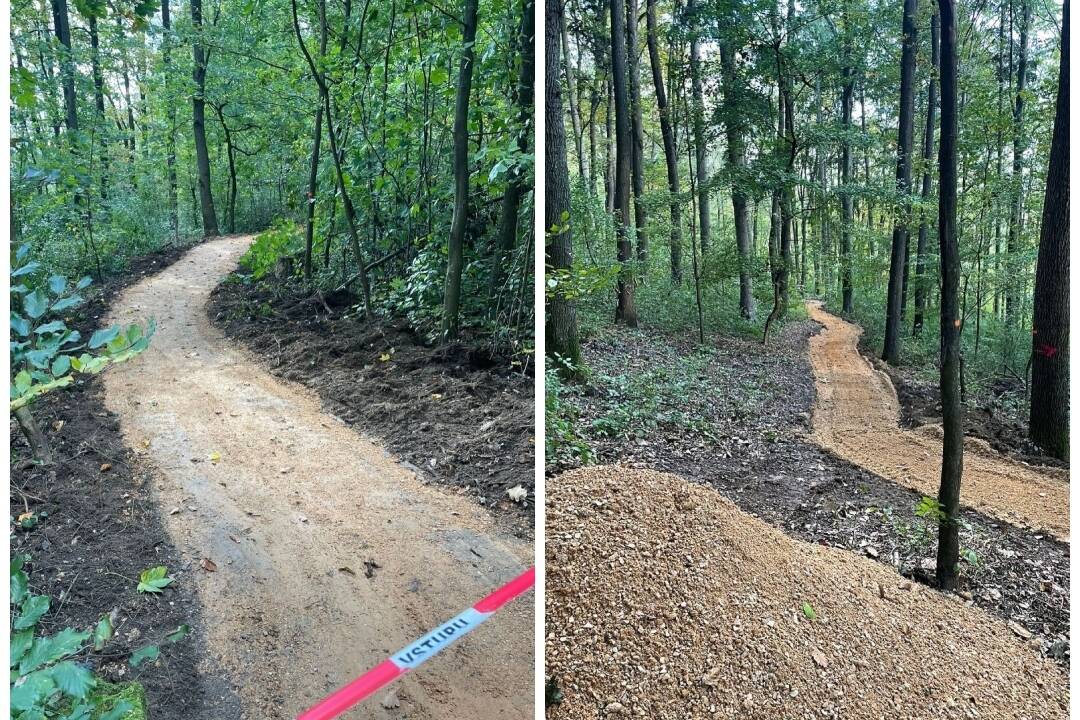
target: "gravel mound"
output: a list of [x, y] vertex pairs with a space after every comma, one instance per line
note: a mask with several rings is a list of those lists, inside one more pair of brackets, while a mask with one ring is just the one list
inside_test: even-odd
[[799, 542], [744, 512], [715, 492], [663, 473], [608, 466], [579, 469], [550, 479], [546, 493], [546, 671], [563, 693], [562, 703], [549, 709], [548, 718], [646, 717], [651, 718], [757, 718], [775, 720], [852, 720], [961, 718], [1048, 720], [1067, 717], [1068, 680], [1056, 664], [1040, 659], [1028, 644], [998, 619], [926, 587], [914, 584], [879, 564], [843, 551]]

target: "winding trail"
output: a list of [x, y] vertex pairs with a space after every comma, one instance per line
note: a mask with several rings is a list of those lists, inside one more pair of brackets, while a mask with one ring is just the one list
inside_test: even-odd
[[[123, 323], [155, 317], [160, 326], [148, 352], [105, 379], [107, 406], [119, 415], [125, 439], [161, 469], [155, 493], [174, 541], [191, 564], [179, 581], [195, 580], [202, 603], [210, 651], [235, 685], [249, 720], [289, 718], [517, 574], [532, 561], [532, 543], [516, 538], [471, 501], [425, 484], [385, 451], [322, 410], [314, 393], [271, 376], [209, 324], [204, 309], [209, 294], [250, 243], [251, 237], [229, 237], [198, 245], [172, 266], [126, 291], [114, 306], [111, 320]], [[530, 592], [438, 658], [394, 685], [401, 709], [386, 710], [373, 698], [345, 718], [533, 718], [533, 600]], [[204, 556], [217, 564], [214, 573], [199, 568]], [[372, 578], [364, 577], [368, 559], [379, 564]]]
[[[825, 311], [819, 302], [808, 302], [809, 317], [823, 325], [826, 330], [810, 338], [810, 357], [818, 396], [813, 415], [813, 440], [836, 455], [898, 484], [936, 498], [939, 487], [942, 446], [939, 427], [929, 426], [910, 431], [899, 427], [900, 411], [896, 393], [887, 375], [874, 369], [856, 348], [862, 329]], [[1010, 524], [1044, 531], [1063, 541], [1069, 541], [1069, 488], [1067, 471], [1030, 466], [1004, 457], [979, 439], [966, 438], [960, 502], [966, 506]]]

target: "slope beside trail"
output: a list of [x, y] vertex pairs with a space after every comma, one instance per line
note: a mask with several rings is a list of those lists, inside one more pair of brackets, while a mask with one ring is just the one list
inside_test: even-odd
[[546, 672], [563, 693], [563, 702], [548, 711], [549, 720], [605, 718], [785, 720], [961, 720], [1064, 720], [1068, 707], [1068, 678], [1053, 661], [1045, 660], [994, 616], [904, 578], [884, 565], [843, 550], [798, 541], [742, 511], [718, 493], [672, 475], [617, 466], [578, 469], [552, 478], [546, 485]]
[[[929, 426], [910, 431], [899, 427], [900, 412], [896, 392], [887, 376], [873, 368], [857, 349], [861, 328], [825, 311], [819, 302], [807, 303], [810, 317], [825, 327], [822, 332], [810, 338], [810, 359], [814, 370], [817, 399], [813, 414], [813, 438], [818, 444], [842, 458], [887, 479], [935, 498], [939, 489], [942, 446], [939, 427]], [[1069, 488], [1067, 471], [1026, 465], [995, 452], [982, 440], [966, 438], [960, 503], [1013, 525], [1044, 531], [1063, 541], [1069, 541]]]
[[[106, 403], [119, 416], [125, 439], [160, 469], [155, 493], [171, 534], [189, 562], [178, 582], [194, 581], [204, 606], [210, 649], [237, 688], [248, 719], [288, 718], [475, 601], [532, 563], [532, 544], [515, 538], [470, 500], [427, 486], [378, 446], [323, 411], [312, 392], [272, 377], [210, 326], [204, 311], [209, 292], [234, 266], [252, 238], [228, 237], [199, 245], [165, 271], [127, 290], [113, 308], [111, 320], [125, 323], [155, 317], [159, 327], [148, 352], [106, 376]], [[400, 707], [387, 710], [376, 696], [344, 718], [531, 718], [533, 705], [533, 612], [530, 594], [509, 606], [454, 647], [393, 686]]]

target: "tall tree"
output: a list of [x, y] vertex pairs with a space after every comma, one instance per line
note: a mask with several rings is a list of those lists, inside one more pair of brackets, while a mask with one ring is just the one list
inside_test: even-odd
[[957, 67], [956, 20], [953, 0], [938, 0], [941, 26], [941, 126], [940, 131], [938, 233], [939, 237], [941, 284], [940, 315], [940, 390], [943, 424], [943, 450], [938, 500], [941, 513], [936, 570], [936, 578], [939, 588], [954, 591], [958, 582], [959, 542], [959, 507], [964, 448], [960, 378], [960, 358], [961, 319], [959, 293], [961, 263], [956, 228], [957, 178]]
[[546, 297], [545, 328], [546, 352], [550, 357], [562, 359], [560, 370], [574, 372], [580, 366], [581, 356], [575, 307], [573, 301], [567, 297], [565, 289], [560, 287], [558, 273], [567, 273], [573, 265], [572, 229], [570, 225], [570, 187], [560, 82], [559, 42], [561, 19], [560, 4], [552, 0], [546, 0], [545, 7], [545, 258], [548, 273], [555, 274], [555, 287], [549, 290]]
[[170, 0], [161, 0], [161, 13], [163, 33], [161, 42], [164, 80], [164, 92], [167, 104], [166, 143], [166, 168], [168, 195], [168, 204], [173, 243], [178, 242], [179, 236], [178, 184], [176, 169], [176, 144], [175, 140], [176, 124], [176, 109], [170, 92], [171, 54], [172, 36], [170, 10]]
[[610, 0], [613, 105], [615, 113], [615, 171], [613, 181], [613, 208], [616, 232], [617, 258], [621, 266], [617, 286], [617, 296], [616, 321], [635, 328], [637, 324], [637, 314], [635, 304], [635, 280], [632, 266], [633, 256], [628, 230], [630, 211], [630, 191], [632, 158], [630, 118], [627, 78], [625, 19], [625, 0]]
[[696, 0], [689, 0], [686, 7], [690, 28], [690, 64], [693, 105], [692, 111], [696, 165], [700, 246], [703, 259], [709, 250], [711, 239], [711, 221], [709, 197], [708, 154], [706, 138], [704, 96], [702, 75], [701, 44], [702, 21]]
[[[937, 75], [940, 62], [939, 53], [939, 17], [936, 9], [930, 19], [931, 37], [931, 68], [928, 86], [926, 117], [923, 139], [923, 158], [925, 166], [922, 178], [921, 195], [924, 205], [930, 200], [932, 187], [930, 161], [933, 155], [934, 139], [935, 115], [937, 100]], [[922, 330], [928, 290], [926, 276], [926, 268], [928, 245], [928, 224], [925, 216], [921, 216], [917, 244], [914, 301], [913, 335], [918, 336]]]
[[747, 196], [743, 188], [741, 173], [746, 160], [743, 124], [737, 90], [737, 71], [735, 50], [731, 41], [721, 42], [720, 51], [724, 105], [724, 120], [727, 131], [727, 152], [732, 184], [731, 194], [737, 249], [740, 264], [739, 271], [739, 312], [744, 319], [752, 319], [754, 315], [754, 304], [752, 280], [752, 255]]
[[626, 18], [627, 36], [627, 67], [628, 71], [631, 111], [631, 127], [632, 147], [631, 154], [635, 228], [638, 261], [644, 264], [648, 257], [647, 218], [644, 201], [644, 131], [642, 120], [640, 81], [638, 62], [638, 0], [627, 0], [627, 14]]
[[1013, 110], [1013, 121], [1012, 174], [1010, 186], [1010, 210], [1007, 241], [1007, 262], [1005, 292], [1005, 308], [1006, 320], [1012, 322], [1018, 318], [1021, 304], [1019, 298], [1021, 287], [1017, 280], [1018, 256], [1020, 252], [1020, 234], [1022, 221], [1024, 152], [1027, 145], [1024, 133], [1025, 96], [1028, 70], [1029, 28], [1031, 17], [1030, 0], [1018, 0], [1020, 4], [1019, 41], [1017, 68]]
[[682, 246], [680, 184], [678, 164], [678, 159], [672, 115], [665, 87], [659, 49], [656, 13], [656, 0], [646, 0], [647, 42], [654, 88], [658, 110], [665, 158], [669, 195], [669, 207], [671, 228], [669, 241], [670, 255], [671, 281], [676, 285], [680, 284], [682, 279]]
[[896, 186], [898, 210], [893, 229], [887, 299], [885, 336], [882, 359], [893, 365], [898, 365], [900, 358], [903, 286], [909, 237], [908, 229], [912, 167], [911, 154], [913, 144], [914, 80], [917, 43], [917, 0], [904, 0], [902, 32], [900, 104], [896, 173]]
[[444, 291], [444, 301], [442, 331], [445, 338], [455, 338], [458, 334], [465, 235], [469, 209], [468, 195], [469, 189], [468, 127], [469, 101], [472, 86], [474, 47], [477, 24], [478, 0], [465, 0], [462, 50], [456, 95], [453, 137], [454, 141], [453, 160], [454, 165], [455, 193], [454, 209], [448, 245], [448, 260]]
[[193, 78], [195, 85], [195, 90], [192, 96], [193, 122], [193, 133], [195, 146], [199, 195], [199, 203], [202, 219], [202, 228], [204, 237], [213, 237], [219, 234], [211, 184], [211, 173], [205, 126], [205, 104], [207, 59], [203, 34], [202, 0], [191, 0], [191, 11], [193, 31]]
[[1052, 456], [1065, 460], [1069, 457], [1069, 103], [1069, 0], [1064, 0], [1058, 90], [1041, 226], [1034, 296], [1033, 337], [1029, 428], [1031, 440]]
[[851, 152], [851, 142], [854, 87], [854, 75], [849, 7], [849, 2], [845, 0], [842, 17], [842, 27], [843, 35], [842, 46], [843, 66], [841, 70], [841, 109], [843, 132], [840, 161], [841, 183], [841, 278], [842, 312], [849, 315], [854, 312], [853, 299], [852, 267], [853, 263], [851, 234], [854, 221], [852, 187], [853, 158]]

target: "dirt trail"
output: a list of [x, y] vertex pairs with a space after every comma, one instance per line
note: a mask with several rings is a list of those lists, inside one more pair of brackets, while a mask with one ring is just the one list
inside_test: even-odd
[[[896, 393], [888, 377], [873, 368], [858, 352], [857, 345], [862, 329], [823, 310], [819, 302], [809, 302], [809, 315], [826, 329], [810, 339], [810, 358], [814, 371], [818, 396], [813, 415], [813, 439], [838, 456], [899, 484], [935, 497], [939, 488], [941, 451], [940, 427], [928, 426], [912, 431], [899, 428], [900, 413]], [[1067, 471], [1031, 467], [998, 454], [980, 439], [966, 439], [961, 501], [964, 505], [1014, 525], [1031, 527], [1047, 532], [1064, 541], [1069, 541], [1069, 489]]]
[[[472, 501], [424, 485], [382, 449], [323, 411], [313, 393], [270, 376], [208, 324], [205, 299], [250, 243], [251, 237], [230, 237], [199, 245], [167, 270], [129, 289], [113, 307], [113, 321], [127, 322], [155, 317], [160, 325], [149, 352], [106, 378], [106, 404], [119, 415], [126, 441], [148, 454], [161, 471], [156, 495], [176, 542], [190, 562], [206, 612], [210, 648], [237, 687], [249, 719], [288, 718], [471, 603], [531, 563], [532, 545], [512, 536]], [[395, 685], [401, 709], [385, 710], [377, 699], [367, 701], [348, 718], [532, 718], [533, 611], [530, 593], [438, 658]], [[204, 556], [216, 563], [215, 573], [198, 568]], [[373, 577], [364, 577], [368, 559], [377, 562]]]

